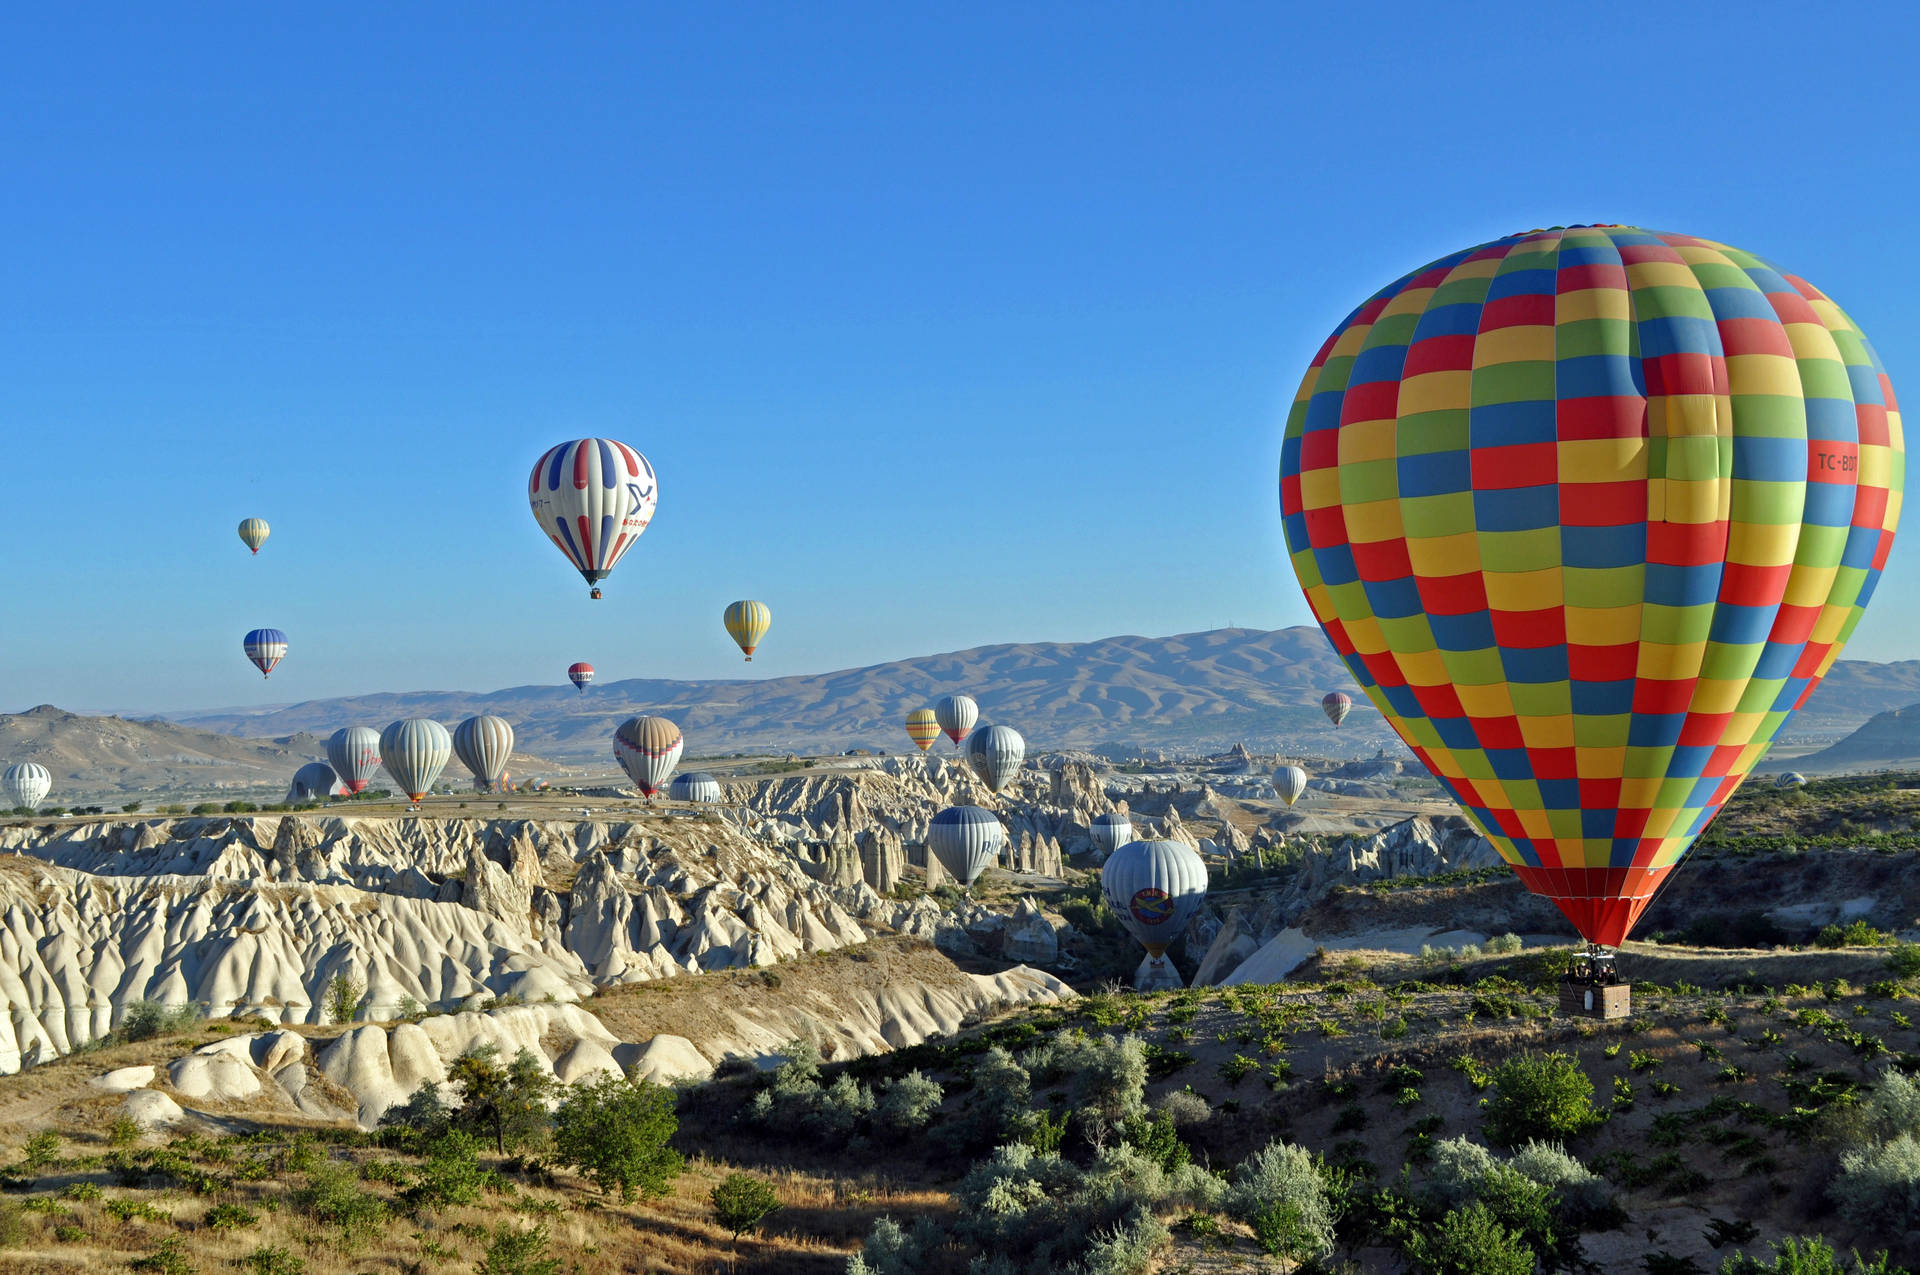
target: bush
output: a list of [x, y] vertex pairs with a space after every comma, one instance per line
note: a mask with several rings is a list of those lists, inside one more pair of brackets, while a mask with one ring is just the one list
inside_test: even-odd
[[1788, 1237], [1771, 1245], [1773, 1260], [1767, 1263], [1738, 1251], [1722, 1263], [1719, 1275], [1909, 1275], [1903, 1268], [1891, 1266], [1884, 1251], [1864, 1261], [1856, 1250], [1851, 1253], [1853, 1264], [1850, 1272], [1836, 1251], [1819, 1235], [1810, 1239]]
[[1887, 956], [1887, 970], [1897, 979], [1908, 979], [1920, 975], [1920, 944], [1912, 943], [1902, 943], [1895, 946]]
[[1127, 1117], [1121, 1124], [1122, 1143], [1133, 1148], [1165, 1172], [1172, 1173], [1191, 1162], [1191, 1153], [1186, 1144], [1177, 1136], [1172, 1113], [1164, 1109], [1150, 1116], [1143, 1112]]
[[508, 1145], [524, 1143], [539, 1134], [548, 1120], [547, 1100], [555, 1081], [542, 1063], [523, 1047], [506, 1066], [500, 1066], [498, 1048], [490, 1044], [474, 1048], [457, 1058], [448, 1070], [448, 1081], [460, 1092], [461, 1100], [455, 1123], [490, 1135], [499, 1154], [504, 1154]]
[[306, 1262], [285, 1248], [262, 1245], [238, 1260], [241, 1267], [251, 1275], [305, 1275]]
[[1499, 1162], [1489, 1150], [1462, 1135], [1436, 1143], [1432, 1149], [1429, 1189], [1446, 1204], [1454, 1205], [1478, 1199], [1483, 1181]]
[[1145, 1041], [1131, 1033], [1124, 1037], [1099, 1037], [1079, 1044], [1062, 1058], [1062, 1066], [1073, 1075], [1072, 1088], [1074, 1105], [1102, 1125], [1111, 1126], [1143, 1110], [1148, 1068]]
[[1170, 1233], [1146, 1207], [1138, 1207], [1121, 1222], [1096, 1236], [1075, 1270], [1080, 1275], [1143, 1275], [1149, 1268], [1155, 1253], [1169, 1241]]
[[161, 1240], [152, 1253], [132, 1260], [129, 1264], [131, 1270], [143, 1272], [152, 1272], [156, 1275], [193, 1275], [194, 1270], [182, 1241], [177, 1237], [168, 1237]]
[[29, 1175], [37, 1175], [57, 1162], [60, 1143], [59, 1135], [50, 1130], [44, 1130], [29, 1137], [23, 1145], [19, 1164], [22, 1171]]
[[387, 1224], [388, 1210], [384, 1201], [363, 1191], [355, 1174], [344, 1165], [319, 1164], [312, 1171], [307, 1185], [292, 1194], [293, 1206], [318, 1223], [339, 1227], [342, 1245], [351, 1248], [369, 1239]]
[[1237, 1166], [1224, 1204], [1228, 1214], [1253, 1226], [1265, 1252], [1299, 1261], [1330, 1256], [1334, 1243], [1333, 1222], [1323, 1181], [1306, 1149], [1276, 1139]]
[[631, 1202], [637, 1193], [650, 1197], [663, 1196], [684, 1168], [682, 1157], [669, 1145], [678, 1128], [673, 1092], [643, 1080], [632, 1080], [603, 1073], [590, 1082], [572, 1085], [554, 1115], [555, 1150], [562, 1162], [578, 1168], [604, 1192], [617, 1190], [623, 1202]]
[[1860, 1113], [1872, 1137], [1883, 1139], [1892, 1138], [1904, 1133], [1920, 1134], [1920, 1085], [1896, 1068], [1889, 1067], [1862, 1104]]
[[409, 1149], [446, 1132], [451, 1126], [452, 1113], [435, 1082], [427, 1081], [415, 1090], [406, 1102], [389, 1108], [378, 1120], [378, 1128], [397, 1131], [406, 1136], [390, 1141]]
[[1447, 1212], [1436, 1227], [1430, 1230], [1412, 1229], [1405, 1239], [1405, 1252], [1419, 1275], [1533, 1275], [1537, 1257], [1516, 1232], [1501, 1226], [1491, 1210], [1484, 1204], [1476, 1203]]
[[366, 990], [365, 983], [345, 973], [339, 973], [329, 979], [323, 992], [323, 1005], [327, 1022], [335, 1024], [347, 1024], [358, 1016]]
[[224, 1202], [216, 1205], [208, 1211], [204, 1223], [208, 1228], [217, 1232], [223, 1232], [258, 1225], [258, 1215], [236, 1203]]
[[1615, 1203], [1612, 1185], [1606, 1178], [1593, 1172], [1557, 1143], [1529, 1141], [1508, 1161], [1510, 1166], [1531, 1180], [1553, 1190], [1580, 1218], [1596, 1218], [1611, 1211]]
[[172, 1007], [150, 1000], [140, 1000], [129, 1006], [119, 1028], [121, 1036], [128, 1041], [135, 1042], [189, 1029], [199, 1018], [197, 1007], [191, 1005]]
[[847, 1275], [916, 1275], [923, 1270], [926, 1258], [944, 1242], [945, 1237], [931, 1220], [924, 1216], [916, 1220], [914, 1229], [910, 1234], [890, 1218], [884, 1216], [877, 1220], [860, 1253], [848, 1260]]
[[406, 1189], [403, 1196], [413, 1205], [457, 1205], [474, 1203], [491, 1176], [478, 1162], [479, 1143], [472, 1135], [463, 1131], [443, 1128], [426, 1146], [426, 1153], [413, 1182]]
[[527, 1230], [511, 1223], [504, 1223], [494, 1229], [492, 1241], [484, 1257], [475, 1268], [475, 1275], [558, 1275], [561, 1262], [547, 1256], [551, 1235], [544, 1223]]
[[943, 1087], [915, 1069], [893, 1080], [884, 1089], [875, 1114], [882, 1125], [897, 1132], [913, 1132], [924, 1128], [936, 1114], [944, 1097]]
[[1920, 1228], [1920, 1142], [1908, 1132], [1884, 1143], [1842, 1154], [1840, 1171], [1828, 1188], [1843, 1216], [1859, 1227], [1884, 1236]]
[[709, 1196], [718, 1223], [730, 1232], [735, 1242], [747, 1231], [757, 1228], [763, 1220], [781, 1207], [776, 1192], [766, 1180], [741, 1172], [730, 1174], [711, 1189]]
[[1001, 1046], [992, 1046], [981, 1057], [974, 1070], [972, 1093], [964, 1112], [943, 1122], [944, 1138], [963, 1150], [997, 1145], [1016, 1134], [1026, 1122], [1031, 1095], [1031, 1083], [1028, 1072]]
[[1484, 1101], [1484, 1129], [1490, 1141], [1513, 1148], [1529, 1140], [1564, 1141], [1585, 1131], [1603, 1119], [1592, 1104], [1594, 1086], [1571, 1056], [1564, 1053], [1524, 1054], [1501, 1062], [1492, 1073], [1493, 1096]]

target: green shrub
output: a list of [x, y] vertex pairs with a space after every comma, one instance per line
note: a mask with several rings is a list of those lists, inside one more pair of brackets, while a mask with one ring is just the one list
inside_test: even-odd
[[262, 1245], [239, 1259], [241, 1267], [251, 1275], [305, 1275], [306, 1261], [284, 1248]]
[[1303, 1148], [1276, 1139], [1237, 1166], [1224, 1204], [1228, 1214], [1254, 1227], [1264, 1252], [1296, 1261], [1315, 1260], [1332, 1254], [1334, 1242], [1333, 1220], [1323, 1180], [1308, 1152]]
[[554, 1146], [560, 1160], [579, 1169], [603, 1192], [617, 1191], [623, 1202], [631, 1202], [637, 1194], [653, 1197], [664, 1195], [685, 1164], [669, 1143], [678, 1129], [674, 1094], [661, 1086], [602, 1073], [589, 1082], [571, 1086], [554, 1115]]
[[1909, 1275], [1903, 1268], [1891, 1266], [1884, 1251], [1865, 1261], [1855, 1251], [1851, 1253], [1853, 1263], [1850, 1271], [1836, 1251], [1820, 1236], [1810, 1238], [1788, 1237], [1771, 1245], [1772, 1260], [1766, 1262], [1738, 1251], [1722, 1262], [1719, 1275]]
[[1176, 1133], [1172, 1112], [1163, 1109], [1150, 1116], [1143, 1112], [1128, 1116], [1121, 1124], [1121, 1138], [1124, 1144], [1132, 1147], [1167, 1173], [1173, 1173], [1190, 1162], [1192, 1152]]
[[1514, 1148], [1529, 1140], [1564, 1141], [1596, 1125], [1602, 1118], [1591, 1102], [1595, 1087], [1571, 1055], [1557, 1053], [1525, 1054], [1504, 1061], [1493, 1070], [1492, 1081], [1493, 1095], [1484, 1101], [1484, 1129], [1490, 1141]]
[[494, 1229], [492, 1240], [482, 1260], [475, 1268], [475, 1275], [558, 1275], [561, 1262], [548, 1256], [551, 1235], [544, 1223], [528, 1229], [509, 1223], [504, 1223]]
[[1856, 920], [1845, 926], [1827, 925], [1814, 937], [1815, 946], [1830, 949], [1849, 947], [1873, 947], [1888, 946], [1894, 942], [1892, 936], [1880, 931], [1863, 920]]
[[1882, 1236], [1920, 1229], [1920, 1143], [1912, 1133], [1904, 1133], [1890, 1141], [1842, 1154], [1840, 1170], [1828, 1188], [1842, 1215], [1857, 1226]]
[[1096, 1235], [1076, 1269], [1079, 1275], [1140, 1275], [1149, 1270], [1155, 1253], [1168, 1242], [1171, 1233], [1145, 1208], [1141, 1206], [1120, 1222]]
[[763, 1179], [741, 1172], [730, 1174], [710, 1190], [709, 1199], [719, 1224], [730, 1232], [735, 1242], [747, 1231], [757, 1228], [763, 1220], [781, 1207], [778, 1197], [772, 1186]]
[[335, 1024], [346, 1024], [358, 1017], [366, 991], [365, 983], [343, 972], [332, 976], [325, 986], [323, 993], [323, 1006], [327, 1022]]
[[1892, 976], [1898, 979], [1909, 979], [1920, 975], [1920, 943], [1902, 943], [1894, 946], [1887, 956], [1887, 969]]
[[235, 1202], [221, 1202], [208, 1211], [204, 1224], [216, 1232], [223, 1232], [257, 1225], [259, 1216]]
[[343, 1164], [317, 1164], [310, 1174], [308, 1184], [292, 1193], [291, 1200], [295, 1208], [319, 1224], [338, 1227], [342, 1246], [352, 1248], [368, 1240], [387, 1224], [388, 1208], [384, 1201], [363, 1191], [355, 1173]]
[[119, 1034], [128, 1041], [135, 1042], [189, 1029], [199, 1020], [198, 1008], [191, 1005], [172, 1007], [150, 1000], [140, 1000], [129, 1006], [121, 1022]]
[[886, 1084], [874, 1115], [883, 1126], [898, 1132], [914, 1132], [926, 1127], [938, 1111], [944, 1096], [943, 1087], [915, 1069]]
[[193, 1275], [194, 1270], [182, 1241], [177, 1237], [168, 1237], [161, 1240], [153, 1252], [133, 1260], [128, 1264], [131, 1270], [143, 1272], [151, 1272], [155, 1275]]
[[1485, 1204], [1475, 1203], [1449, 1211], [1433, 1229], [1410, 1228], [1404, 1238], [1404, 1250], [1418, 1275], [1533, 1275], [1537, 1257], [1516, 1232], [1503, 1227]]
[[424, 1157], [413, 1180], [406, 1188], [403, 1196], [413, 1205], [453, 1205], [470, 1204], [477, 1200], [492, 1175], [480, 1165], [478, 1158], [479, 1142], [471, 1135], [461, 1130], [445, 1129], [426, 1145]]
[[57, 1162], [60, 1143], [59, 1135], [49, 1129], [31, 1135], [23, 1145], [19, 1164], [22, 1171], [29, 1175], [38, 1175]]

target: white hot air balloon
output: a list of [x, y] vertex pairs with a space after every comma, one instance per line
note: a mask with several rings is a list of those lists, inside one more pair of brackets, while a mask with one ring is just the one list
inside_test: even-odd
[[720, 803], [723, 799], [723, 788], [715, 777], [706, 772], [691, 772], [673, 777], [668, 793], [670, 800], [711, 804]]
[[1129, 816], [1121, 812], [1109, 812], [1095, 816], [1090, 827], [1091, 837], [1102, 862], [1121, 846], [1133, 840], [1133, 831]]
[[937, 702], [934, 710], [938, 725], [956, 747], [973, 728], [978, 719], [979, 711], [976, 701], [969, 695], [947, 695]]
[[1183, 842], [1166, 840], [1129, 841], [1109, 857], [1102, 871], [1102, 891], [1118, 920], [1148, 951], [1136, 974], [1135, 987], [1144, 991], [1182, 987], [1184, 982], [1164, 952], [1178, 938], [1204, 902], [1208, 883], [1207, 868], [1197, 853]]
[[364, 791], [380, 766], [380, 735], [371, 728], [356, 726], [338, 730], [328, 739], [326, 748], [330, 765], [349, 794], [357, 794]]
[[980, 807], [970, 805], [950, 807], [938, 813], [930, 823], [926, 840], [927, 850], [966, 889], [998, 858], [1007, 841], [1006, 829], [995, 814]]
[[1003, 790], [1019, 771], [1025, 755], [1024, 738], [1012, 728], [1000, 725], [977, 727], [967, 738], [965, 754], [968, 764], [990, 791], [997, 793]]
[[338, 781], [336, 773], [328, 763], [315, 761], [302, 766], [293, 775], [289, 791], [285, 800], [291, 805], [325, 800], [333, 794]]
[[382, 764], [411, 800], [415, 809], [431, 788], [452, 755], [452, 739], [445, 727], [432, 719], [414, 717], [393, 722], [381, 733], [379, 744]]
[[614, 739], [614, 751], [617, 760], [643, 794], [650, 800], [666, 785], [683, 751], [684, 740], [677, 725], [662, 716], [630, 717], [617, 728]]
[[1273, 773], [1272, 781], [1277, 794], [1286, 806], [1291, 807], [1306, 790], [1308, 776], [1300, 766], [1288, 765], [1280, 768]]
[[514, 747], [514, 729], [505, 719], [494, 715], [480, 715], [463, 720], [453, 732], [453, 746], [456, 756], [474, 776], [475, 790], [483, 792], [492, 791], [505, 771]]
[[27, 762], [9, 766], [0, 777], [0, 795], [4, 796], [6, 809], [23, 808], [34, 810], [44, 801], [51, 789], [52, 781], [50, 772], [43, 766], [36, 763]]

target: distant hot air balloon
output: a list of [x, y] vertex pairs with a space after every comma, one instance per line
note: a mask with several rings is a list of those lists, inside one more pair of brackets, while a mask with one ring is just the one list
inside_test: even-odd
[[674, 777], [669, 786], [668, 795], [671, 800], [712, 804], [723, 801], [723, 788], [715, 777], [706, 772], [689, 772]]
[[917, 748], [924, 754], [940, 733], [937, 716], [931, 709], [922, 708], [910, 712], [906, 719], [906, 728], [910, 738]]
[[1024, 759], [1025, 746], [1023, 737], [1012, 728], [1000, 725], [979, 726], [968, 736], [965, 752], [967, 763], [990, 791], [997, 793], [1004, 789], [1018, 772]]
[[1345, 320], [1314, 357], [1285, 426], [1279, 492], [1291, 563], [1316, 617], [1365, 694], [1532, 891], [1551, 898], [1592, 945], [1618, 945], [1701, 831], [1831, 667], [1873, 592], [1893, 541], [1904, 479], [1904, 444], [1896, 400], [1881, 364], [1858, 327], [1818, 289], [1745, 252], [1703, 239], [1617, 225], [1528, 231], [1447, 256], [1390, 284]]
[[365, 789], [380, 765], [380, 735], [369, 728], [356, 726], [338, 730], [329, 737], [326, 745], [330, 767], [334, 771], [349, 794], [358, 794]]
[[1780, 774], [1776, 781], [1777, 786], [1783, 788], [1796, 788], [1804, 786], [1807, 782], [1806, 775], [1793, 771], [1787, 771]]
[[643, 794], [651, 800], [665, 784], [677, 764], [685, 744], [678, 727], [665, 717], [640, 716], [627, 719], [617, 728], [614, 739], [614, 750], [617, 760]]
[[1306, 790], [1308, 776], [1300, 766], [1288, 765], [1280, 768], [1273, 774], [1273, 784], [1279, 797], [1287, 807], [1291, 807]]
[[945, 696], [937, 702], [935, 709], [936, 719], [940, 728], [957, 747], [963, 737], [972, 729], [978, 718], [979, 710], [976, 701], [967, 694]]
[[291, 805], [315, 801], [323, 801], [333, 795], [338, 780], [335, 770], [326, 763], [317, 761], [308, 763], [297, 769], [292, 778], [290, 788], [285, 800]]
[[587, 686], [592, 683], [595, 677], [595, 670], [593, 666], [585, 662], [576, 662], [568, 668], [568, 677], [583, 695]]
[[732, 602], [725, 610], [723, 621], [726, 630], [743, 652], [747, 661], [751, 661], [754, 652], [771, 625], [771, 612], [764, 603], [750, 600]]
[[587, 438], [566, 442], [549, 449], [534, 466], [529, 481], [529, 504], [537, 523], [592, 587], [590, 597], [602, 596], [598, 586], [647, 527], [657, 507], [657, 480], [647, 458], [625, 444], [611, 439]]
[[1133, 840], [1133, 831], [1129, 816], [1120, 812], [1109, 812], [1096, 815], [1090, 826], [1091, 837], [1097, 849], [1103, 857], [1110, 855], [1121, 846]]
[[243, 647], [246, 657], [267, 676], [284, 657], [288, 648], [287, 636], [280, 630], [263, 628], [250, 631], [243, 640]]
[[474, 776], [475, 790], [483, 792], [491, 791], [504, 772], [514, 747], [514, 732], [510, 723], [496, 715], [481, 715], [462, 720], [455, 729], [452, 738], [455, 754]]
[[51, 789], [52, 779], [47, 767], [27, 761], [10, 766], [0, 776], [0, 796], [4, 796], [7, 809], [23, 808], [33, 811], [44, 801]]
[[1352, 703], [1351, 697], [1342, 692], [1331, 692], [1324, 696], [1321, 702], [1323, 711], [1335, 727], [1339, 726], [1351, 711]]
[[264, 519], [250, 517], [241, 521], [238, 527], [238, 535], [256, 556], [260, 548], [270, 535], [270, 527]]
[[452, 754], [452, 739], [445, 727], [433, 719], [414, 717], [393, 722], [381, 733], [379, 744], [382, 764], [416, 807], [431, 789]]
[[940, 811], [929, 824], [926, 843], [928, 851], [964, 888], [969, 888], [987, 868], [996, 861], [1007, 841], [1006, 829], [995, 814], [980, 807], [968, 805], [951, 807]]
[[1166, 948], [1180, 936], [1205, 899], [1208, 882], [1207, 868], [1197, 853], [1183, 842], [1169, 840], [1131, 841], [1114, 852], [1102, 867], [1102, 893], [1119, 922], [1145, 946], [1148, 954], [1136, 974], [1135, 986], [1144, 990], [1183, 986], [1182, 978], [1165, 957]]

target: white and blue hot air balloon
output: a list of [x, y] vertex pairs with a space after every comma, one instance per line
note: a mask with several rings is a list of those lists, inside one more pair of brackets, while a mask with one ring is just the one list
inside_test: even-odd
[[936, 815], [929, 825], [926, 841], [927, 851], [964, 888], [969, 888], [987, 868], [996, 862], [1007, 842], [1006, 828], [995, 814], [980, 807], [966, 805], [947, 808]]
[[300, 804], [325, 800], [334, 794], [338, 779], [336, 772], [328, 763], [315, 761], [302, 766], [293, 775], [289, 791], [285, 799], [288, 804]]
[[493, 715], [480, 715], [460, 721], [453, 733], [453, 748], [456, 756], [474, 776], [474, 788], [481, 792], [492, 792], [504, 774], [514, 746], [514, 734], [511, 724], [503, 718]]
[[696, 771], [675, 776], [669, 785], [668, 794], [670, 800], [711, 804], [720, 803], [723, 799], [722, 787], [716, 778], [709, 773]]
[[1129, 816], [1123, 812], [1110, 812], [1097, 815], [1093, 818], [1090, 828], [1091, 838], [1102, 861], [1123, 845], [1133, 840], [1133, 831]]
[[1010, 727], [999, 725], [982, 725], [975, 729], [966, 739], [965, 756], [970, 767], [990, 791], [997, 793], [1003, 790], [1018, 772], [1024, 760], [1025, 746], [1023, 737]]
[[52, 778], [47, 768], [37, 763], [26, 762], [9, 766], [0, 777], [0, 800], [6, 809], [21, 808], [34, 811], [45, 799], [51, 790]]
[[265, 678], [286, 655], [289, 643], [285, 633], [277, 629], [263, 628], [249, 631], [243, 639], [243, 650], [247, 659], [259, 668]]
[[1197, 852], [1183, 842], [1169, 840], [1130, 841], [1112, 854], [1104, 865], [1101, 878], [1104, 897], [1119, 921], [1148, 951], [1135, 976], [1135, 987], [1143, 991], [1185, 986], [1182, 978], [1164, 954], [1204, 903], [1208, 884], [1207, 868]]
[[445, 727], [435, 720], [416, 717], [393, 722], [381, 733], [379, 745], [382, 764], [416, 808], [438, 778], [452, 754], [452, 739]]
[[528, 491], [531, 511], [541, 529], [591, 586], [590, 597], [601, 598], [599, 584], [646, 530], [658, 505], [658, 484], [652, 465], [636, 450], [616, 439], [584, 438], [558, 444], [542, 455], [531, 471]]

